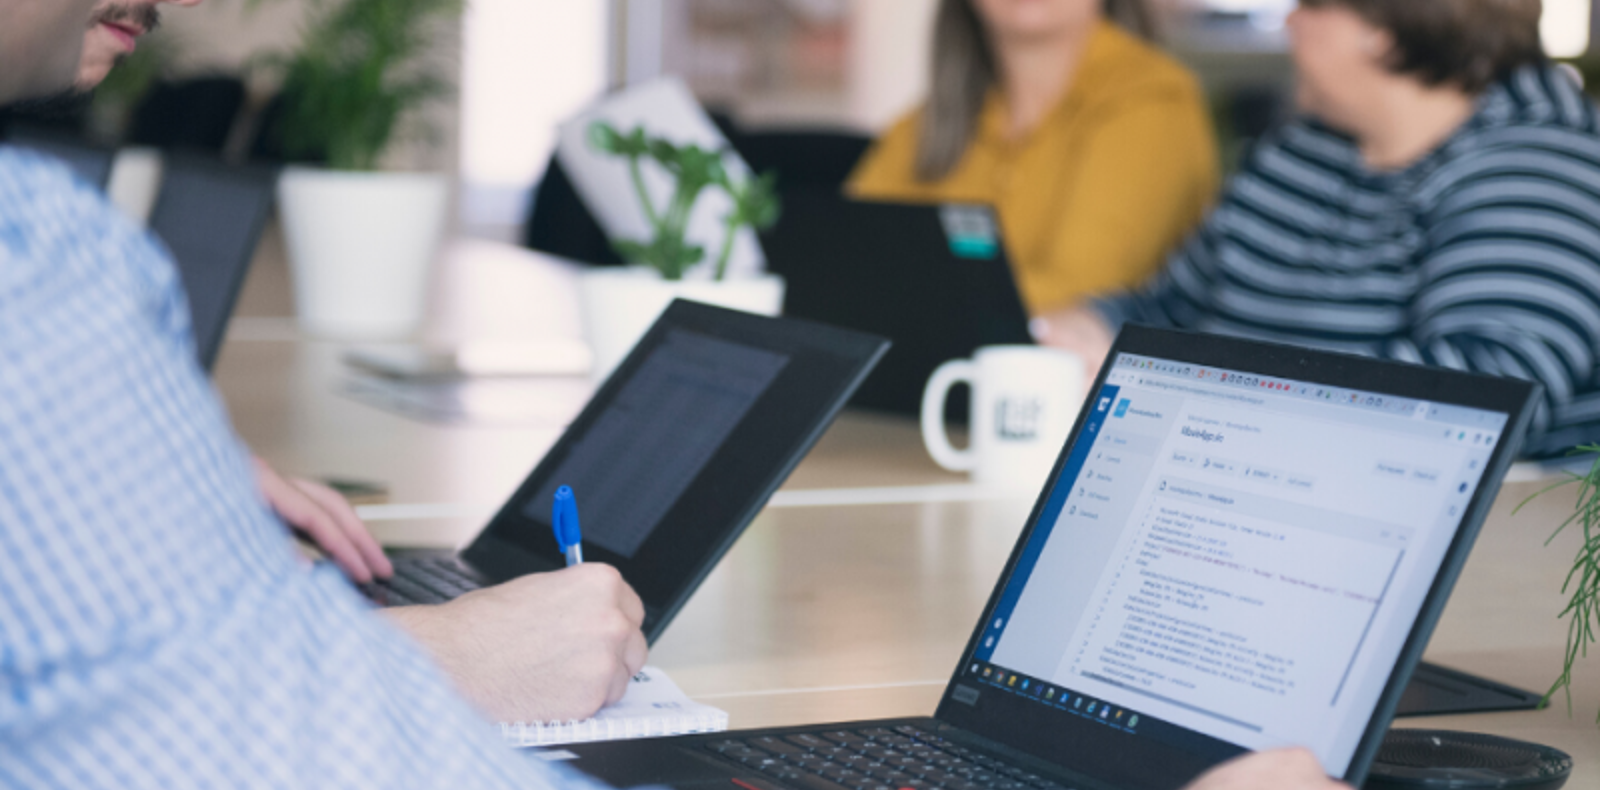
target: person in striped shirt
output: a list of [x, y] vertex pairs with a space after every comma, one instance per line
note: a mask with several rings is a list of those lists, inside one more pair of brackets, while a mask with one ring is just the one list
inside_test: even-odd
[[1103, 359], [1115, 330], [1125, 321], [1232, 334], [1539, 381], [1547, 392], [1523, 452], [1546, 457], [1600, 437], [1600, 386], [1595, 375], [1600, 323], [1600, 116], [1568, 73], [1546, 61], [1540, 46], [1538, 0], [1304, 0], [1288, 22], [1304, 118], [1284, 126], [1258, 144], [1210, 216], [1145, 287], [1043, 317], [1036, 328], [1043, 341], [1077, 351], [1093, 363]]

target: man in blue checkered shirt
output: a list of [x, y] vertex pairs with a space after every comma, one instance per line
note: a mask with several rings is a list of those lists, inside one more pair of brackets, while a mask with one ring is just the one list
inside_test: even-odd
[[[334, 568], [309, 569], [296, 560], [281, 524], [265, 505], [254, 468], [194, 360], [187, 311], [174, 267], [146, 236], [54, 163], [0, 147], [0, 787], [510, 787], [584, 787], [588, 784], [503, 747], [490, 724], [455, 693], [441, 666], [484, 707], [531, 696], [541, 671], [625, 663], [584, 654], [585, 647], [619, 648], [632, 630], [613, 570], [599, 569], [556, 588], [537, 580], [506, 585], [437, 609], [402, 612], [403, 624], [427, 644], [434, 660], [363, 602]], [[0, 0], [0, 104], [68, 87], [80, 56], [131, 42], [148, 21], [154, 1], [97, 6], [94, 0]], [[582, 625], [598, 638], [534, 650], [548, 666], [524, 659], [529, 624], [558, 606], [554, 596], [602, 599]], [[592, 710], [610, 690], [602, 682], [598, 698], [567, 701]]]
[[[195, 362], [187, 310], [174, 268], [143, 234], [55, 164], [0, 147], [0, 787], [147, 788], [218, 787], [460, 787], [591, 788], [590, 782], [503, 747], [488, 724], [453, 692], [440, 664], [479, 701], [526, 697], [517, 637], [557, 592], [534, 578], [485, 591], [402, 623], [431, 649], [433, 661], [389, 622], [371, 612], [337, 571], [298, 564], [260, 490], [257, 474]], [[96, 81], [95, 58], [130, 47], [153, 23], [153, 0], [0, 0], [0, 104], [66, 87], [76, 69]], [[1236, 763], [1202, 779], [1196, 788], [1311, 790], [1329, 785], [1307, 754], [1275, 753]], [[568, 583], [563, 594], [583, 598], [621, 584], [600, 569], [592, 590]], [[598, 610], [595, 627], [622, 633], [612, 600]], [[552, 668], [587, 661], [575, 653], [548, 655]]]

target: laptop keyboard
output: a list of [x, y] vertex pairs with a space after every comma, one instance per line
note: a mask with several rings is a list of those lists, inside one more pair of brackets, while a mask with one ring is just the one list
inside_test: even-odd
[[1068, 787], [908, 725], [887, 728], [871, 728], [719, 740], [708, 743], [704, 748], [726, 759], [761, 772], [775, 782], [803, 790], [938, 790], [1072, 790]]
[[451, 555], [413, 555], [394, 558], [394, 576], [361, 586], [362, 592], [370, 599], [383, 606], [443, 603], [484, 586], [482, 580], [463, 567]]

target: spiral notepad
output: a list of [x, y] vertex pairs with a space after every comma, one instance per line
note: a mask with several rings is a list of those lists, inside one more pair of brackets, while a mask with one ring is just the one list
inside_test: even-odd
[[584, 742], [653, 737], [720, 731], [728, 728], [728, 714], [722, 710], [690, 700], [661, 669], [647, 666], [632, 678], [622, 700], [604, 708], [593, 717], [582, 721], [518, 723], [501, 723], [500, 730], [507, 742], [518, 747], [545, 746]]

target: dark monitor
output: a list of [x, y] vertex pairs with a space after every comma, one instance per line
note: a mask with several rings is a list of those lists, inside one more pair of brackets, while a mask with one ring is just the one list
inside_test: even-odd
[[208, 372], [216, 359], [225, 331], [272, 205], [277, 172], [267, 168], [230, 166], [201, 158], [169, 156], [165, 164], [163, 181], [149, 219], [149, 228], [166, 244], [178, 266], [189, 303], [198, 360]]

